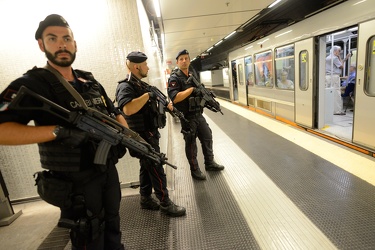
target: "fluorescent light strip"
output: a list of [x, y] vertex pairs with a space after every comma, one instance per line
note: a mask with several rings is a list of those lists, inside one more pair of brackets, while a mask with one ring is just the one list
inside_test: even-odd
[[360, 4], [367, 1], [368, 0], [363, 0], [358, 2], [354, 4], [352, 5], [354, 6]]
[[227, 39], [236, 33], [236, 31], [234, 31], [232, 32], [223, 39]]
[[216, 46], [223, 42], [223, 40], [221, 40], [214, 45], [215, 46]]
[[275, 2], [268, 6], [270, 7], [267, 8], [271, 8], [280, 2], [282, 0], [276, 0]]
[[276, 38], [282, 36], [291, 32], [293, 30], [288, 30], [290, 31], [287, 31], [276, 36], [274, 37]]
[[345, 31], [342, 31], [332, 34], [334, 36], [345, 33]]
[[264, 40], [257, 43], [258, 44], [262, 44], [270, 39], [268, 39], [268, 38]]

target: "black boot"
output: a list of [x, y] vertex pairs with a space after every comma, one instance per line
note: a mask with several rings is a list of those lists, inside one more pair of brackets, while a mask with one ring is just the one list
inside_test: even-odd
[[140, 200], [141, 207], [142, 209], [155, 210], [159, 210], [160, 205], [159, 205], [157, 201], [150, 196], [141, 196], [141, 202]]
[[214, 160], [213, 162], [206, 164], [205, 163], [205, 167], [206, 171], [220, 171], [224, 169], [224, 166], [217, 164]]
[[182, 216], [186, 214], [186, 209], [183, 207], [175, 205], [171, 200], [167, 200], [169, 201], [161, 202], [160, 205], [161, 212], [172, 217], [177, 217]]
[[198, 170], [191, 171], [191, 174], [194, 179], [201, 180], [206, 180], [206, 176], [199, 170], [201, 169], [196, 169]]

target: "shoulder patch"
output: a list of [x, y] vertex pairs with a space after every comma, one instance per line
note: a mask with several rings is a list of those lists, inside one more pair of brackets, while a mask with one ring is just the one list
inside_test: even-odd
[[175, 87], [177, 83], [176, 81], [172, 81], [170, 82], [169, 83], [170, 88], [171, 87]]
[[19, 91], [11, 89], [7, 89], [4, 94], [3, 99], [7, 101], [11, 101], [16, 95], [16, 93]]

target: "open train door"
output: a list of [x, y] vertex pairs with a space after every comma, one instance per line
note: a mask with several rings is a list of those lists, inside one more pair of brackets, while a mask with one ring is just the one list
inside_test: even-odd
[[244, 63], [244, 59], [242, 58], [243, 59], [238, 59], [236, 60], [237, 70], [237, 85], [238, 101], [239, 103], [244, 105], [246, 106], [248, 105], [247, 100], [247, 88], [245, 80]]
[[313, 128], [314, 120], [314, 100], [313, 95], [314, 91], [313, 70], [313, 43], [313, 37], [305, 40], [295, 43], [295, 106], [295, 122], [305, 127]]
[[375, 121], [375, 114], [374, 110], [375, 104], [375, 29], [374, 31], [375, 24], [375, 20], [372, 20], [359, 25], [357, 71], [357, 75], [355, 91], [353, 135], [353, 142], [360, 145], [373, 149], [375, 149], [375, 131], [374, 127]]

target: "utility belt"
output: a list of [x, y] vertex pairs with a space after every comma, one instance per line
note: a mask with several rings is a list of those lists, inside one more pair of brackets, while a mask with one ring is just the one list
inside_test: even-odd
[[189, 119], [193, 119], [201, 116], [202, 114], [202, 112], [197, 112], [195, 113], [190, 113], [186, 115], [185, 114], [185, 118], [189, 120]]

